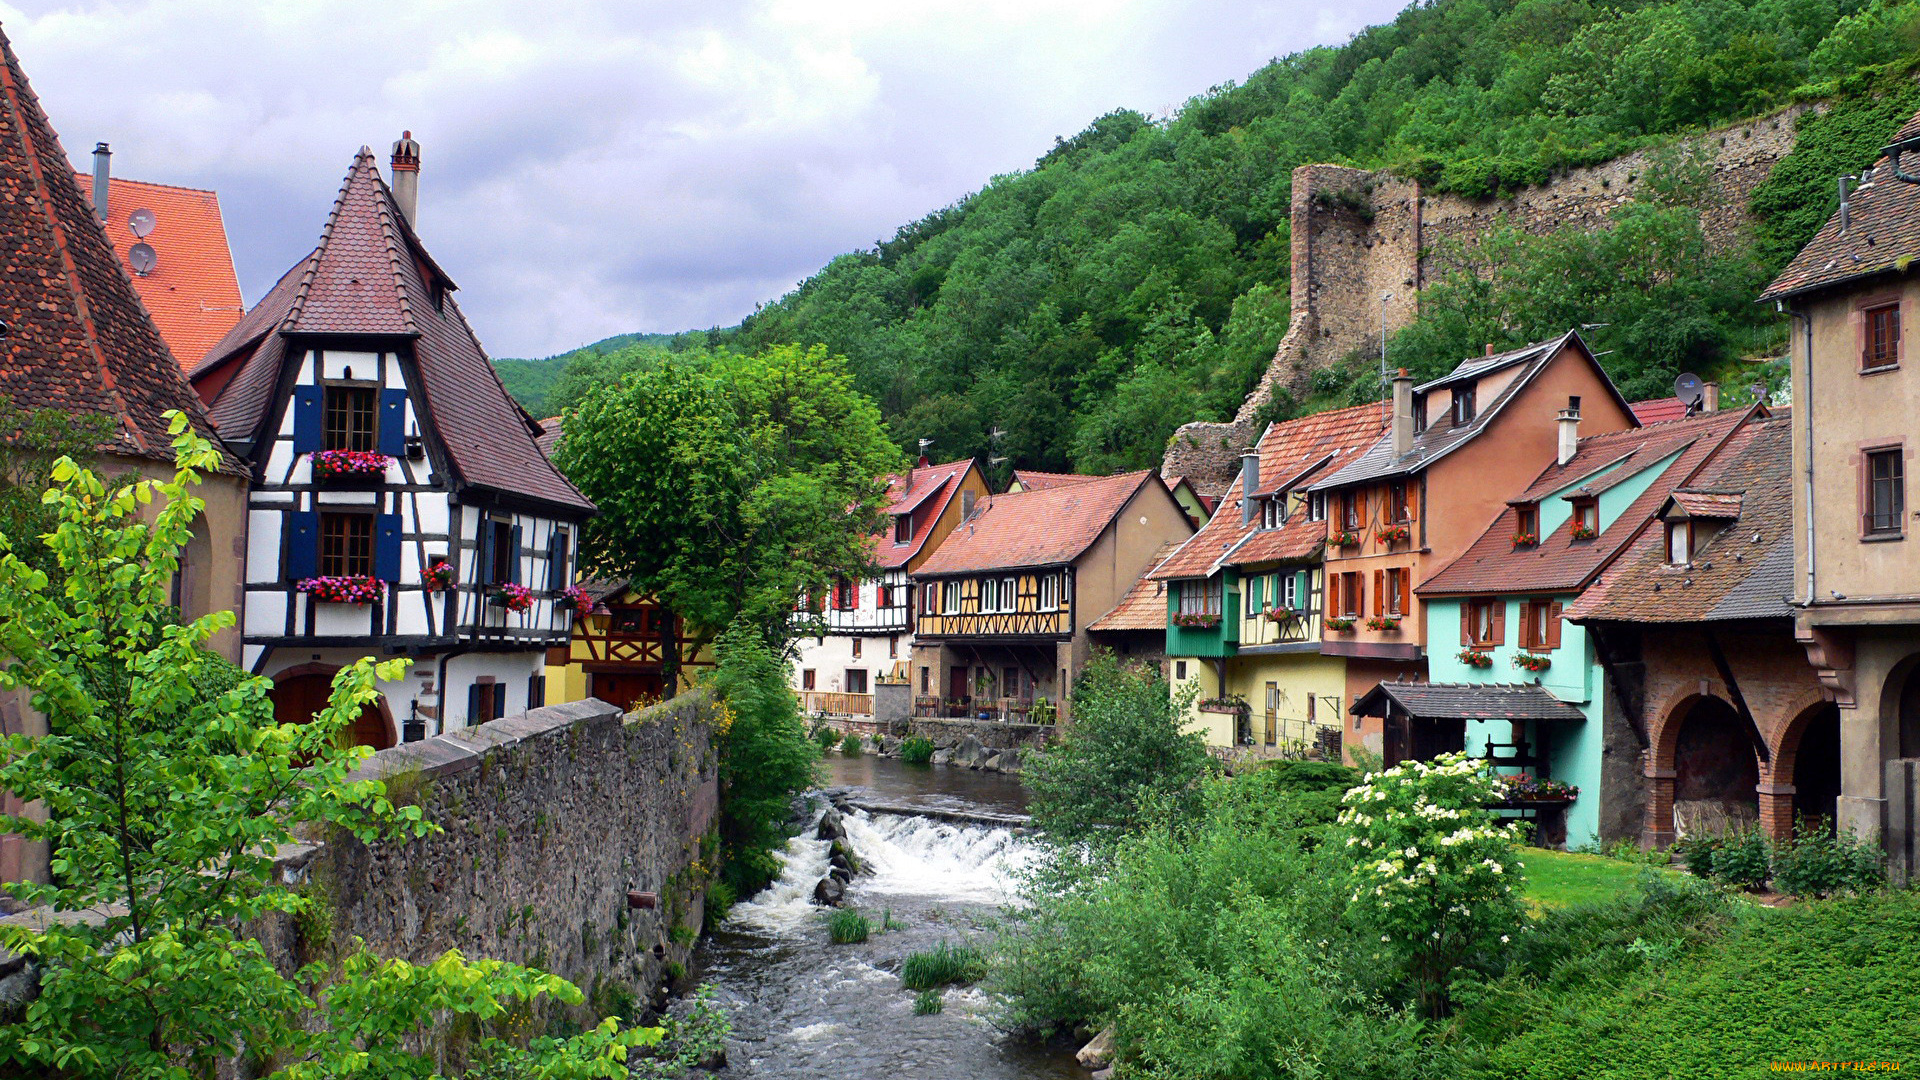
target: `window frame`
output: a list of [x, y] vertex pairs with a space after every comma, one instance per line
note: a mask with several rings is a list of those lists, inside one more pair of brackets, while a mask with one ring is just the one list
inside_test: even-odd
[[[1876, 374], [1897, 369], [1901, 366], [1902, 350], [1901, 301], [1897, 298], [1862, 302], [1860, 331], [1861, 353], [1858, 374]], [[1888, 317], [1891, 331], [1883, 341], [1876, 341], [1875, 327], [1876, 317]]]
[[851, 659], [863, 659], [863, 640], [859, 637], [855, 636], [850, 638]]
[[1537, 538], [1539, 534], [1539, 520], [1538, 509], [1535, 505], [1515, 507], [1516, 524], [1515, 531], [1516, 535], [1532, 535]]
[[[1691, 518], [1665, 521], [1666, 537], [1666, 561], [1669, 566], [1686, 566], [1691, 564], [1695, 548]], [[1675, 537], [1683, 538], [1684, 554], [1682, 558], [1675, 558]]]
[[895, 521], [893, 543], [897, 545], [905, 545], [911, 541], [913, 533], [912, 516], [911, 512], [904, 514], [895, 515]]
[[[375, 515], [370, 508], [327, 507], [319, 511], [317, 570], [320, 577], [347, 577], [358, 576], [373, 577], [375, 558]], [[335, 537], [330, 535], [330, 525], [359, 522], [364, 530], [364, 536]], [[330, 546], [337, 541], [350, 545], [364, 544], [364, 562], [358, 558], [359, 553], [351, 550], [330, 552]]]
[[[1504, 645], [1504, 610], [1506, 602], [1504, 597], [1472, 597], [1462, 600], [1466, 610], [1462, 625], [1467, 631], [1464, 646], [1475, 651], [1490, 651]], [[1482, 612], [1486, 616], [1483, 629]]]
[[961, 615], [964, 597], [961, 579], [947, 579], [940, 582], [939, 599], [939, 614], [948, 615]]
[[[869, 672], [863, 668], [847, 668], [844, 673], [845, 692], [851, 694], [865, 694], [870, 693]], [[857, 680], [859, 685], [858, 689], [853, 688]]]
[[1277, 529], [1286, 523], [1286, 493], [1278, 492], [1262, 501], [1261, 514], [1261, 529], [1266, 530]]
[[1529, 599], [1524, 602], [1523, 636], [1527, 639], [1520, 646], [1526, 651], [1535, 653], [1550, 652], [1558, 647], [1558, 616], [1554, 610], [1560, 605], [1550, 598], [1540, 599]]
[[[1877, 542], [1903, 539], [1906, 534], [1906, 519], [1907, 509], [1904, 442], [1863, 447], [1860, 454], [1860, 528], [1862, 541]], [[1876, 488], [1883, 483], [1887, 485], [1891, 505], [1884, 516], [1876, 513]], [[1891, 466], [1886, 477], [1875, 477], [1874, 470], [1876, 460], [1883, 460]], [[1884, 519], [1885, 525], [1877, 524]]]
[[[320, 444], [322, 450], [333, 450], [373, 452], [379, 449], [380, 386], [376, 383], [357, 380], [329, 380], [321, 383], [321, 421]], [[364, 417], [358, 405], [336, 404], [337, 398], [349, 396], [356, 398], [364, 395], [365, 404]], [[343, 422], [337, 427], [335, 421], [337, 415]], [[364, 420], [364, 428], [357, 423]]]
[[801, 690], [806, 691], [813, 691], [817, 689], [817, 670], [810, 668], [804, 668], [801, 672]]
[[1453, 426], [1458, 427], [1465, 426], [1473, 422], [1477, 413], [1477, 383], [1469, 382], [1454, 386], [1451, 390], [1451, 398], [1449, 412]]
[[1307, 515], [1306, 520], [1310, 522], [1317, 521], [1324, 521], [1327, 515], [1326, 506], [1326, 493], [1321, 491], [1310, 491], [1307, 496], [1306, 511]]
[[1050, 571], [1038, 575], [1038, 611], [1058, 611], [1061, 605], [1062, 585], [1061, 577], [1057, 571]]
[[1218, 616], [1223, 614], [1224, 578], [1220, 574], [1204, 579], [1181, 580], [1176, 613], [1182, 615]]
[[1403, 478], [1390, 481], [1388, 485], [1386, 510], [1391, 524], [1411, 524], [1412, 518], [1409, 482]]
[[1597, 537], [1599, 530], [1598, 500], [1590, 497], [1571, 500], [1571, 512], [1569, 522], [1569, 532], [1578, 527], [1584, 526], [1591, 529]]

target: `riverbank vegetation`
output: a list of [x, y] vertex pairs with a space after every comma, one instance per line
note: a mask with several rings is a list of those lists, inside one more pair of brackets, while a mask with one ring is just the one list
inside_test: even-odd
[[[1453, 758], [1365, 775], [1332, 763], [1283, 762], [1228, 778], [1193, 771], [1179, 797], [1153, 800], [1162, 810], [1107, 829], [1100, 843], [1054, 843], [996, 944], [987, 983], [1003, 1003], [1003, 1025], [1033, 1036], [1110, 1027], [1120, 1064], [1128, 1077], [1203, 1080], [1342, 1075], [1398, 1080], [1520, 1080], [1647, 1075], [1704, 1078], [1763, 1071], [1770, 1060], [1904, 1060], [1920, 1045], [1920, 1021], [1898, 1014], [1898, 982], [1917, 957], [1920, 896], [1875, 892], [1772, 909], [1703, 878], [1635, 861], [1518, 848], [1514, 832], [1484, 809], [1488, 780], [1476, 763]], [[1169, 717], [1157, 725], [1162, 739], [1178, 725]]]

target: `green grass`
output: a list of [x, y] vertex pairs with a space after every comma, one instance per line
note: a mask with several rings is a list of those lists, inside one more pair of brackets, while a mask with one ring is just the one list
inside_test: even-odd
[[941, 942], [930, 950], [909, 955], [902, 964], [902, 980], [906, 988], [912, 990], [931, 990], [945, 985], [971, 982], [981, 976], [983, 959], [977, 950], [969, 946]]
[[1644, 865], [1598, 855], [1578, 854], [1527, 847], [1521, 849], [1525, 880], [1524, 896], [1533, 912], [1610, 899], [1631, 892]]
[[847, 944], [864, 942], [868, 940], [871, 930], [871, 925], [868, 919], [857, 912], [848, 910], [837, 910], [828, 919], [831, 940], [836, 944]]
[[944, 1006], [944, 998], [941, 992], [935, 989], [929, 989], [919, 993], [914, 1000], [913, 1010], [916, 1015], [928, 1015], [942, 1013]]

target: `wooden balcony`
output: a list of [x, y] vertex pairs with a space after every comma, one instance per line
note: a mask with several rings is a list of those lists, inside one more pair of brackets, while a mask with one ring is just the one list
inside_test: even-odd
[[972, 698], [950, 699], [924, 695], [915, 697], [915, 716], [932, 718], [987, 720], [1008, 723], [1030, 723], [1035, 703], [1034, 698]]
[[873, 694], [811, 691], [801, 691], [803, 711], [809, 714], [823, 714], [843, 716], [873, 716]]

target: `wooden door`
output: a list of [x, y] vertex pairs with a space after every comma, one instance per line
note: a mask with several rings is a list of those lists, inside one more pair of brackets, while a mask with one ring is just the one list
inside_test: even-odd
[[968, 667], [964, 665], [954, 665], [949, 670], [949, 698], [956, 699], [971, 698], [971, 693]]
[[664, 698], [664, 676], [659, 670], [647, 671], [592, 674], [591, 695], [629, 712], [636, 704], [653, 702]]
[[[308, 723], [326, 706], [331, 693], [332, 676], [315, 673], [297, 676], [277, 682], [268, 694], [273, 705], [275, 720], [279, 723]], [[343, 739], [350, 745], [366, 745], [378, 750], [395, 744], [380, 700], [363, 708], [353, 725], [343, 733]]]

